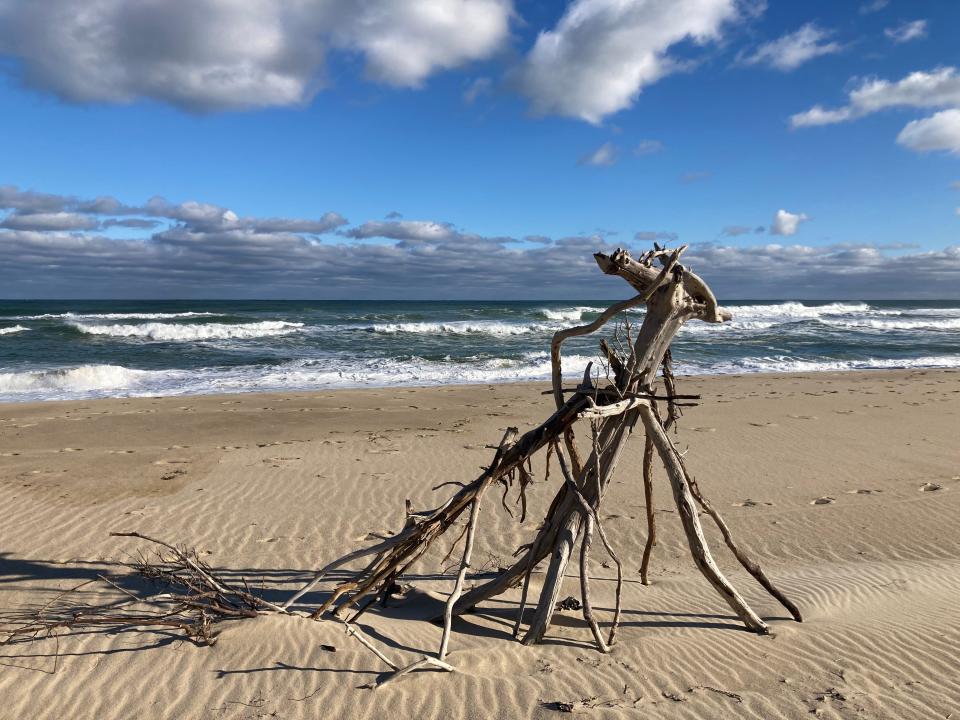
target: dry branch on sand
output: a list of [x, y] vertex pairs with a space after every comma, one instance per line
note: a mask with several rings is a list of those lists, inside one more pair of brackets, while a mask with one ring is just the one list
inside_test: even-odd
[[[545, 422], [521, 435], [515, 427], [505, 433], [489, 466], [473, 481], [464, 485], [433, 511], [413, 512], [408, 503], [406, 524], [398, 534], [329, 562], [282, 605], [270, 604], [246, 591], [228, 586], [189, 552], [137, 534], [174, 554], [160, 557], [159, 564], [143, 563], [139, 572], [181, 590], [80, 612], [42, 610], [16, 629], [10, 637], [22, 640], [41, 632], [102, 622], [133, 626], [161, 624], [177, 627], [198, 638], [208, 638], [211, 623], [269, 612], [288, 613], [335, 571], [362, 559], [367, 564], [345, 581], [334, 583], [322, 604], [306, 610], [312, 619], [333, 619], [394, 671], [380, 686], [423, 666], [454, 670], [444, 660], [448, 653], [453, 617], [520, 584], [522, 590], [513, 633], [526, 644], [539, 643], [550, 626], [570, 560], [579, 539], [580, 607], [599, 651], [606, 653], [614, 642], [621, 612], [622, 564], [607, 538], [598, 512], [627, 440], [639, 425], [646, 436], [642, 476], [647, 509], [648, 535], [640, 566], [644, 585], [656, 534], [652, 504], [652, 467], [656, 455], [666, 471], [691, 554], [699, 570], [750, 630], [765, 634], [769, 629], [718, 568], [704, 537], [697, 506], [713, 520], [739, 563], [800, 622], [800, 611], [773, 585], [755, 561], [735, 542], [728, 526], [704, 496], [667, 433], [686, 405], [699, 396], [677, 394], [671, 366], [670, 345], [683, 323], [694, 320], [717, 324], [730, 320], [704, 281], [679, 263], [686, 246], [673, 250], [656, 247], [636, 260], [620, 249], [611, 255], [594, 255], [602, 272], [621, 277], [639, 293], [606, 309], [592, 323], [556, 332], [551, 345], [552, 381], [556, 410]], [[361, 613], [391, 592], [400, 577], [463, 515], [468, 519], [454, 546], [464, 543], [458, 570], [444, 609], [442, 638], [436, 657], [425, 655], [403, 668], [387, 658], [354, 624]], [[541, 450], [557, 460], [562, 480], [533, 541], [518, 550], [516, 563], [464, 594], [483, 498], [494, 484], [503, 484], [505, 492], [517, 482], [524, 516], [531, 458]], [[642, 306], [646, 309], [641, 326], [600, 345], [607, 376], [588, 369], [575, 389], [562, 387], [562, 345], [567, 339], [594, 333], [625, 310]], [[594, 533], [617, 568], [616, 606], [606, 638], [594, 614], [589, 579]], [[523, 622], [532, 572], [544, 559], [549, 561], [531, 619], [524, 632]], [[589, 446], [584, 453], [574, 432], [578, 423], [589, 427]], [[664, 391], [657, 394], [658, 376], [663, 378]], [[660, 401], [666, 401], [666, 419], [661, 416]], [[146, 612], [132, 609], [145, 605], [152, 608]]]

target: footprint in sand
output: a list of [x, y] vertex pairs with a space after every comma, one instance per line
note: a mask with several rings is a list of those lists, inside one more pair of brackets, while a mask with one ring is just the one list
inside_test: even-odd
[[749, 422], [749, 425], [756, 427], [775, 427], [779, 425], [774, 422]]
[[882, 490], [874, 489], [856, 489], [844, 491], [847, 494], [863, 494], [861, 495], [875, 494], [883, 492]]
[[744, 500], [744, 501], [732, 504], [732, 506], [737, 507], [755, 507], [761, 505], [771, 506], [775, 503], [763, 501], [756, 501], [749, 498]]
[[944, 489], [942, 485], [935, 483], [927, 482], [922, 485], [918, 488], [922, 492], [928, 492], [939, 491]]
[[697, 432], [716, 432], [716, 428], [714, 427], [695, 427], [691, 429]]
[[124, 449], [122, 450], [108, 450], [107, 453], [110, 454], [132, 454], [136, 451], [128, 449]]
[[788, 416], [794, 419], [810, 420], [814, 420], [819, 419], [815, 416], [809, 415], [790, 415]]
[[857, 412], [854, 410], [834, 410], [833, 412], [837, 414], [854, 414]]
[[837, 501], [835, 498], [828, 496], [823, 496], [810, 501], [810, 505], [822, 505], [831, 504]]
[[80, 448], [65, 447], [58, 451], [59, 452], [63, 453], [74, 452], [78, 452], [83, 450], [84, 449]]

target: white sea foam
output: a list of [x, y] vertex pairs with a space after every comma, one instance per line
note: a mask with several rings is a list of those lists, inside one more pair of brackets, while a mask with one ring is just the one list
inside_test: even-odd
[[676, 372], [684, 374], [735, 374], [762, 373], [846, 371], [888, 369], [954, 368], [960, 367], [960, 356], [929, 356], [910, 358], [870, 358], [854, 360], [807, 360], [787, 356], [747, 357], [707, 366], [687, 366], [680, 364]]
[[837, 315], [860, 314], [870, 312], [871, 308], [868, 304], [860, 302], [856, 303], [833, 303], [822, 305], [810, 306], [797, 302], [783, 302], [785, 303], [769, 304], [722, 306], [733, 314], [734, 320], [752, 318], [795, 320]]
[[0, 336], [4, 335], [8, 335], [22, 332], [30, 330], [30, 328], [22, 326], [18, 324], [14, 326], [0, 328]]
[[180, 342], [228, 339], [244, 339], [287, 335], [300, 331], [304, 323], [280, 321], [268, 321], [234, 324], [213, 323], [195, 324], [157, 323], [129, 324], [93, 324], [74, 321], [69, 323], [82, 333], [102, 336], [139, 338], [148, 340]]
[[377, 333], [390, 334], [408, 333], [415, 334], [487, 335], [500, 336], [522, 335], [539, 332], [552, 332], [557, 328], [557, 324], [537, 323], [513, 323], [497, 321], [452, 321], [448, 322], [420, 322], [380, 323], [364, 328]]
[[[285, 391], [358, 387], [421, 386], [547, 380], [550, 374], [549, 354], [544, 352], [530, 352], [519, 358], [497, 358], [450, 361], [431, 360], [417, 357], [364, 359], [329, 358], [291, 361], [273, 366], [212, 367], [192, 369], [142, 370], [113, 365], [84, 365], [79, 367], [19, 372], [0, 372], [0, 400], [15, 401], [115, 396], [141, 396], [264, 391]], [[745, 358], [708, 365], [678, 364], [677, 371], [682, 374], [733, 374], [837, 371], [904, 368], [960, 368], [960, 356], [935, 356], [895, 359], [829, 360], [816, 361], [783, 356]], [[592, 358], [584, 355], [564, 356], [563, 369], [568, 380], [578, 379]]]
[[63, 397], [78, 397], [105, 391], [114, 392], [128, 389], [147, 380], [152, 376], [158, 377], [164, 375], [164, 371], [149, 371], [137, 370], [114, 365], [98, 364], [70, 368], [17, 372], [0, 372], [0, 397], [9, 396], [15, 399], [24, 394], [39, 398], [47, 399]]
[[536, 312], [542, 317], [547, 320], [572, 321], [580, 321], [585, 313], [599, 313], [603, 312], [604, 308], [591, 307], [587, 306], [580, 306], [580, 307], [557, 309], [541, 308]]
[[12, 316], [8, 319], [26, 320], [49, 319], [63, 319], [80, 321], [85, 320], [111, 319], [116, 320], [126, 319], [135, 320], [140, 319], [145, 320], [158, 319], [156, 320], [201, 317], [215, 317], [223, 314], [219, 313], [185, 311], [187, 312], [122, 313], [76, 313], [72, 312], [60, 313], [51, 313], [23, 316]]
[[834, 327], [856, 329], [891, 330], [960, 330], [960, 318], [930, 319], [919, 318], [912, 320], [887, 320], [864, 318], [856, 318], [845, 320], [819, 319], [821, 323]]

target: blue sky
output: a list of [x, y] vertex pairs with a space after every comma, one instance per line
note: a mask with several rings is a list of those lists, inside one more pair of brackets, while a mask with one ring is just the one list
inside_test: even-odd
[[[662, 243], [689, 243], [703, 275], [715, 264], [720, 288], [744, 296], [875, 297], [912, 292], [884, 285], [895, 264], [931, 274], [912, 295], [956, 296], [960, 274], [960, 73], [960, 2], [737, 2], [733, 0], [575, 0], [569, 3], [496, 0], [438, 0], [418, 5], [389, 0], [355, 3], [280, 2], [106, 0], [99, 2], [0, 0], [0, 121], [4, 138], [0, 201], [0, 239], [7, 296], [188, 296], [205, 287], [212, 296], [398, 297], [418, 275], [420, 296], [557, 296], [560, 283], [592, 296], [588, 250], [620, 245], [640, 249], [657, 233]], [[319, 219], [329, 212], [344, 221], [301, 232], [254, 227], [253, 218]], [[344, 270], [367, 259], [392, 264], [396, 279]], [[75, 218], [46, 219], [30, 193], [64, 198], [55, 211]], [[77, 205], [107, 195], [128, 208], [120, 213], [92, 212]], [[479, 266], [476, 283], [449, 282], [444, 278]], [[204, 218], [173, 209], [191, 201], [211, 210]], [[144, 211], [156, 196], [166, 198], [168, 212]], [[840, 264], [851, 269], [816, 278], [820, 267]], [[108, 222], [132, 219], [154, 226], [130, 228]], [[780, 273], [772, 283], [757, 282], [757, 271]], [[536, 272], [550, 255], [552, 276]], [[269, 272], [255, 260], [272, 252]], [[809, 115], [817, 106], [835, 115]]]

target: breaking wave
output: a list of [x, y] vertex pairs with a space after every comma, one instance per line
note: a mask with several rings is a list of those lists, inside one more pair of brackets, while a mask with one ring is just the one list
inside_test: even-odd
[[380, 323], [364, 328], [376, 333], [391, 334], [409, 333], [413, 334], [482, 335], [504, 336], [529, 334], [539, 332], [553, 332], [557, 329], [557, 324], [537, 323], [514, 323], [495, 321], [453, 321], [449, 322], [420, 322]]
[[0, 328], [0, 335], [6, 335], [13, 334], [21, 332], [28, 331], [30, 328], [22, 326], [18, 324], [14, 326]]
[[0, 373], [0, 395], [17, 397], [23, 395], [46, 399], [64, 397], [79, 397], [106, 391], [128, 390], [152, 377], [157, 377], [168, 374], [163, 371], [148, 371], [131, 369], [120, 366], [102, 364], [104, 365], [87, 365], [71, 368], [56, 369], [21, 372], [8, 372]]
[[151, 323], [135, 324], [92, 324], [74, 321], [69, 324], [83, 334], [117, 337], [130, 337], [156, 341], [184, 342], [229, 339], [242, 339], [288, 335], [300, 331], [304, 323], [280, 321], [266, 321], [236, 324], [211, 323], [199, 324]]

